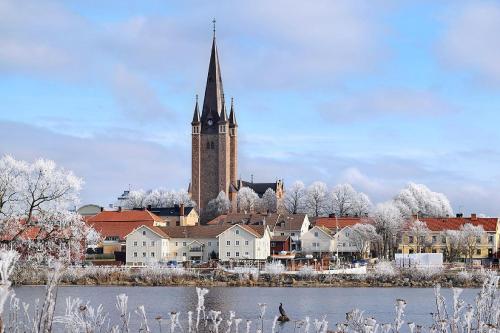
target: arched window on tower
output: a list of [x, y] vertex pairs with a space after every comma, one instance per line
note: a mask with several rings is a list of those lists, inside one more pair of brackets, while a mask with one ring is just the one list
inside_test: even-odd
[[214, 149], [214, 142], [213, 141], [209, 144], [211, 145], [211, 149]]
[[210, 142], [207, 142], [207, 149], [210, 149]]

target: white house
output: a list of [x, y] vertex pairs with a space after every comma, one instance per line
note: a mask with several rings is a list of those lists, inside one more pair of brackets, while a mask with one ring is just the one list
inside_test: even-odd
[[318, 256], [324, 253], [333, 253], [336, 249], [335, 237], [329, 229], [324, 227], [319, 226], [315, 226], [302, 235], [301, 242], [302, 248], [302, 252], [306, 254], [310, 254]]
[[219, 247], [217, 235], [231, 226], [185, 226], [163, 227], [147, 226], [143, 225], [134, 230], [126, 236], [126, 261], [127, 265], [145, 265], [154, 262], [158, 262], [171, 260], [184, 261], [193, 260], [205, 262], [212, 258], [217, 258], [219, 253]]
[[275, 236], [290, 236], [291, 242], [291, 250], [301, 250], [301, 238], [305, 233], [309, 231], [310, 227], [310, 222], [308, 218], [307, 214], [272, 214], [271, 218], [268, 219], [268, 223], [270, 223], [272, 235]]
[[218, 235], [219, 245], [219, 259], [222, 261], [242, 259], [265, 260], [271, 255], [270, 245], [271, 233], [267, 225], [256, 225], [234, 224]]
[[129, 265], [140, 266], [168, 259], [169, 248], [168, 235], [159, 227], [142, 225], [134, 230], [126, 236], [126, 264]]
[[[339, 256], [349, 256], [351, 257], [360, 252], [360, 250], [357, 246], [355, 241], [353, 240], [351, 235], [352, 231], [351, 227], [347, 226], [347, 227], [342, 228], [339, 232], [334, 235], [335, 241], [335, 249], [334, 251], [339, 253]], [[369, 253], [369, 248], [367, 250]]]

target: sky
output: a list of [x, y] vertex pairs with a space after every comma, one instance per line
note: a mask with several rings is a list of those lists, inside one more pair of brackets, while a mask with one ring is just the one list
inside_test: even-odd
[[374, 204], [389, 199], [410, 182], [421, 183], [448, 196], [456, 212], [500, 215], [500, 134], [498, 128], [500, 113], [500, 3], [492, 1], [292, 1], [288, 0], [216, 1], [74, 1], [0, 0], [0, 152], [22, 160], [51, 159], [85, 179], [80, 202], [107, 205], [126, 189], [187, 189], [190, 179], [191, 122], [196, 94], [203, 95], [209, 61], [213, 17], [217, 19], [217, 41], [226, 98], [233, 97], [239, 126], [239, 172], [242, 178], [263, 182], [283, 178], [286, 186], [299, 179], [307, 184], [319, 180], [331, 186], [346, 182], [369, 195]]

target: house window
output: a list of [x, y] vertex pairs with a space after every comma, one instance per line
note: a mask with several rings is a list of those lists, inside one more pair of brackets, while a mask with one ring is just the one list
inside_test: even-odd
[[494, 236], [493, 235], [489, 235], [488, 238], [488, 242], [489, 244], [493, 244], [494, 240]]
[[213, 149], [214, 149], [214, 144], [213, 140], [210, 144], [210, 148]]
[[443, 236], [441, 239], [441, 243], [444, 244], [446, 244], [446, 237]]
[[137, 252], [134, 252], [134, 257], [137, 257]]
[[228, 251], [226, 254], [227, 257], [230, 257], [231, 255], [230, 251], [229, 253]]
[[271, 242], [271, 246], [274, 247], [276, 246], [276, 243], [275, 242]]
[[286, 234], [283, 232], [281, 232], [281, 236], [284, 236]]
[[186, 255], [185, 251], [184, 253], [183, 251], [182, 256], [185, 257]]
[[477, 249], [476, 252], [477, 255], [481, 255], [481, 249]]
[[432, 253], [437, 253], [437, 250], [436, 249], [432, 249]]
[[209, 240], [208, 245], [209, 246], [211, 246], [211, 242]]
[[146, 246], [146, 241], [143, 241], [142, 244], [144, 246]]
[[245, 245], [249, 245], [249, 241], [247, 239], [245, 242]]
[[183, 242], [183, 246], [186, 246], [187, 243], [185, 242]]
[[237, 257], [239, 257], [239, 252], [236, 252], [235, 255]]
[[476, 242], [477, 244], [481, 243], [481, 238], [480, 237], [476, 237]]
[[295, 233], [293, 232], [292, 231], [291, 236], [295, 236]]
[[408, 237], [409, 241], [410, 244], [414, 243], [414, 237], [412, 236], [410, 236]]
[[314, 232], [314, 237], [318, 237], [319, 236], [318, 232]]
[[155, 246], [155, 241], [151, 241], [151, 246]]
[[226, 245], [230, 245], [230, 241], [228, 241], [230, 240], [226, 241]]
[[235, 231], [235, 234], [239, 235], [239, 230], [237, 228]]
[[239, 241], [236, 241], [236, 245], [239, 245]]
[[142, 231], [142, 235], [146, 236], [144, 235], [146, 235], [146, 231], [144, 230]]
[[155, 253], [153, 252], [151, 252], [151, 257], [155, 257]]
[[176, 221], [176, 226], [180, 226], [180, 221]]
[[249, 254], [249, 252], [245, 252], [245, 256], [248, 256]]
[[175, 246], [178, 246], [178, 242], [175, 242]]
[[146, 257], [147, 256], [146, 252], [143, 252], [143, 257]]
[[210, 144], [211, 143], [207, 142], [207, 149], [210, 149]]
[[432, 242], [433, 244], [437, 242], [437, 236], [432, 236]]
[[136, 246], [137, 246], [138, 242], [136, 241], [134, 241], [133, 245]]

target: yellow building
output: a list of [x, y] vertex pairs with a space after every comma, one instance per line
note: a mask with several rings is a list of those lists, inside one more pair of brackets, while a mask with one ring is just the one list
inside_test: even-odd
[[[481, 218], [472, 213], [470, 217], [462, 217], [460, 214], [456, 217], [438, 218], [418, 218], [415, 216], [409, 220], [402, 234], [398, 248], [398, 252], [407, 254], [412, 253], [443, 253], [446, 258], [469, 258], [468, 248], [472, 249], [472, 259], [491, 259], [499, 256], [500, 224], [498, 218]], [[453, 234], [453, 230], [458, 231], [466, 224], [470, 224], [474, 226], [482, 226], [484, 230], [483, 234], [471, 239], [464, 239], [454, 238]], [[427, 229], [418, 227], [423, 225], [424, 222]]]

